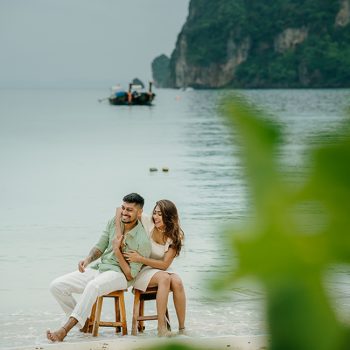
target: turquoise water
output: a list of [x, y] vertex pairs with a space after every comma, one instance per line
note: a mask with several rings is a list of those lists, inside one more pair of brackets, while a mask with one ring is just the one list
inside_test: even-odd
[[[247, 190], [236, 148], [231, 145], [236, 133], [231, 134], [225, 121], [217, 114], [217, 104], [228, 91], [194, 91], [158, 90], [154, 106], [112, 106], [97, 101], [109, 94], [106, 90], [6, 90], [0, 91], [0, 236], [1, 240], [0, 271], [2, 278], [0, 289], [0, 348], [7, 348], [46, 343], [44, 333], [47, 328], [56, 328], [64, 317], [47, 289], [53, 278], [76, 268], [77, 262], [88, 253], [126, 193], [137, 191], [146, 198], [145, 212], [151, 212], [154, 202], [161, 198], [171, 199], [177, 204], [186, 238], [185, 249], [174, 265], [184, 281], [188, 298], [187, 327], [197, 336], [266, 334], [263, 291], [255, 285], [242, 285], [232, 292], [229, 299], [208, 290], [206, 283], [210, 277], [228, 266], [221, 267], [228, 252], [220, 244], [221, 229], [232, 220], [238, 220], [247, 216]], [[281, 162], [300, 169], [308, 142], [318, 135], [334, 131], [344, 118], [350, 95], [350, 90], [248, 90], [241, 93], [267, 111], [284, 129], [286, 144], [280, 151]], [[329, 284], [340, 316], [346, 318], [350, 304], [348, 269], [344, 267]], [[77, 341], [91, 339], [74, 330], [66, 340]], [[155, 335], [156, 323], [147, 324], [146, 337]], [[171, 325], [176, 329], [176, 319], [173, 306], [170, 302]], [[114, 336], [110, 329], [102, 329], [101, 338]], [[128, 292], [127, 311], [130, 320], [132, 297]], [[149, 167], [157, 167], [159, 171], [150, 173]], [[170, 168], [168, 173], [160, 171], [164, 166]], [[108, 311], [106, 317], [113, 317]]]

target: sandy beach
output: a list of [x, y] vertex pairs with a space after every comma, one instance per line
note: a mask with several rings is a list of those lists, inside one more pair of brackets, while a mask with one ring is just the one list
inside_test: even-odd
[[119, 337], [114, 340], [94, 340], [83, 342], [71, 342], [65, 341], [61, 343], [45, 344], [21, 348], [21, 350], [106, 350], [132, 350], [152, 348], [155, 346], [180, 344], [183, 345], [190, 345], [198, 349], [222, 349], [243, 350], [260, 350], [267, 349], [267, 338], [264, 336], [236, 336], [210, 337], [205, 337], [195, 338], [182, 336], [175, 339], [152, 338], [136, 337]]

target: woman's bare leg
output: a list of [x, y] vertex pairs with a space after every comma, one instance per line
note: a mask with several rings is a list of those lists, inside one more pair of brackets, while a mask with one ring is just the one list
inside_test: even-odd
[[179, 330], [183, 330], [185, 327], [186, 304], [186, 297], [184, 287], [181, 279], [178, 275], [174, 274], [170, 274], [170, 288], [173, 292], [173, 296], [174, 304], [178, 320], [179, 326]]
[[158, 335], [162, 336], [167, 334], [167, 329], [165, 319], [165, 315], [167, 307], [169, 291], [170, 291], [170, 275], [166, 272], [160, 271], [155, 274], [150, 281], [149, 287], [158, 286], [156, 301], [157, 312], [158, 316]]

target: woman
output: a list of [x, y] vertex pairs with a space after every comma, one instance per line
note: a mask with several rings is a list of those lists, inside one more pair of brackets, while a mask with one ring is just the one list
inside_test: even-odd
[[[149, 287], [158, 286], [156, 302], [158, 318], [158, 336], [170, 336], [170, 332], [167, 329], [165, 316], [168, 300], [169, 291], [173, 291], [173, 299], [179, 325], [179, 334], [185, 334], [185, 320], [186, 300], [185, 293], [181, 278], [176, 274], [168, 269], [176, 256], [178, 256], [181, 250], [184, 234], [180, 227], [177, 209], [173, 202], [166, 200], [159, 200], [156, 204], [153, 210], [152, 218], [143, 215], [141, 221], [150, 237], [152, 248], [151, 258], [146, 258], [133, 251], [124, 254], [125, 258], [128, 262], [138, 262], [145, 265], [137, 276], [135, 280], [134, 288], [144, 291]], [[120, 210], [117, 210], [117, 219], [119, 222]]]

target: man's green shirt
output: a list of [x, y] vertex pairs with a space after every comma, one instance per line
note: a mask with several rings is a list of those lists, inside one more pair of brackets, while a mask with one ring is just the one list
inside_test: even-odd
[[[101, 261], [90, 268], [97, 269], [101, 272], [111, 270], [124, 273], [123, 272], [113, 251], [112, 241], [115, 237], [115, 217], [109, 221], [103, 233], [95, 247], [102, 252]], [[132, 250], [136, 251], [141, 255], [145, 257], [150, 257], [151, 253], [151, 244], [149, 238], [144, 229], [140, 221], [138, 221], [137, 225], [125, 235], [122, 245], [122, 251], [127, 252]], [[130, 264], [131, 274], [134, 279], [142, 267], [142, 263], [131, 262]], [[128, 286], [132, 284], [133, 280], [128, 282]]]

